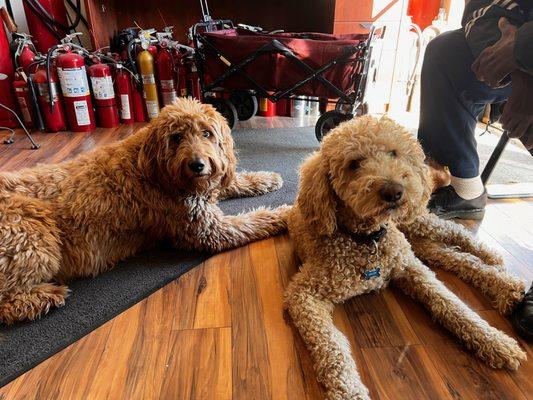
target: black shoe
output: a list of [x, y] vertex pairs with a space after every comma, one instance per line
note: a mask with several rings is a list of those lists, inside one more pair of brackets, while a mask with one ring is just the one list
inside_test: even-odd
[[485, 211], [485, 207], [487, 200], [487, 195], [486, 190], [477, 198], [470, 200], [466, 200], [462, 198], [457, 194], [452, 186], [448, 185], [437, 189], [431, 196], [428, 206], [430, 211], [441, 218], [446, 219], [456, 218], [465, 219], [471, 219], [478, 220], [483, 218]]
[[525, 295], [523, 300], [517, 307], [513, 313], [511, 317], [512, 324], [519, 335], [524, 338], [528, 340], [533, 340], [533, 283], [529, 291]]

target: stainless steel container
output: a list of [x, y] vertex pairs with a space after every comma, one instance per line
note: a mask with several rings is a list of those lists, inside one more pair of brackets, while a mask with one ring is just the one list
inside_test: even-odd
[[320, 106], [319, 97], [309, 97], [308, 106], [308, 115], [312, 117], [319, 117], [320, 115]]
[[291, 117], [296, 118], [303, 118], [306, 114], [307, 101], [304, 99], [295, 99], [291, 100], [291, 108], [290, 113]]

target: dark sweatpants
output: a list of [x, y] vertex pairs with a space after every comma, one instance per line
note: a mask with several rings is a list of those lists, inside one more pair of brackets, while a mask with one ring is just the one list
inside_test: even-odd
[[425, 52], [421, 75], [421, 95], [420, 118], [418, 137], [427, 155], [443, 165], [448, 166], [452, 175], [461, 178], [471, 178], [479, 175], [479, 161], [474, 134], [477, 118], [486, 103], [496, 103], [507, 99], [510, 93], [510, 85], [500, 89], [493, 89], [477, 80], [471, 68], [474, 58], [466, 42], [464, 31], [460, 29], [442, 34], [430, 42]]

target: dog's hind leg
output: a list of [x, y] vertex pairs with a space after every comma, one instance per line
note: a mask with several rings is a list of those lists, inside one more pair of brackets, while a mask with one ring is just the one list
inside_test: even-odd
[[60, 286], [49, 283], [42, 283], [17, 290], [13, 290], [1, 295], [0, 306], [0, 322], [9, 325], [18, 321], [37, 319], [48, 312], [51, 307], [59, 307], [63, 305], [68, 294], [68, 290], [66, 286]]
[[479, 258], [469, 253], [461, 252], [459, 249], [425, 239], [411, 241], [412, 248], [416, 256], [432, 267], [438, 267], [454, 273], [461, 279], [468, 283], [470, 283], [493, 301], [500, 313], [507, 314], [512, 311], [517, 304], [522, 300], [525, 292], [525, 285], [522, 280], [499, 269], [491, 265], [487, 265]]
[[221, 189], [218, 198], [220, 200], [231, 198], [244, 197], [252, 197], [268, 193], [279, 189], [282, 187], [283, 181], [280, 175], [274, 172], [258, 171], [256, 172], [240, 172], [236, 174], [234, 178], [227, 187]]
[[504, 270], [503, 264], [504, 264], [503, 258], [498, 254], [490, 249], [482, 243], [476, 240], [470, 232], [462, 226], [452, 221], [443, 220], [432, 214], [418, 216], [412, 223], [400, 225], [400, 230], [408, 237], [410, 242], [414, 239], [428, 239], [435, 242], [440, 242], [450, 246], [456, 246], [464, 252], [470, 253], [478, 257], [486, 264], [491, 265], [500, 270]]
[[355, 362], [351, 354], [349, 342], [346, 338], [335, 326], [332, 318], [333, 302], [316, 297], [306, 285], [309, 280], [300, 275], [292, 281], [285, 294], [285, 306], [311, 354], [318, 379], [327, 389], [327, 399], [352, 400], [362, 400], [370, 399], [368, 390], [360, 379]]
[[9, 324], [27, 319], [34, 320], [49, 311], [50, 307], [63, 305], [68, 291], [66, 287], [54, 285], [50, 282], [58, 272], [60, 267], [60, 242], [59, 233], [51, 212], [45, 203], [36, 199], [16, 195], [1, 199], [0, 204], [0, 323]]
[[466, 305], [441, 282], [436, 278], [434, 273], [424, 265], [412, 254], [409, 264], [393, 281], [407, 294], [419, 301], [426, 307], [434, 318], [446, 328], [460, 339], [467, 348], [474, 351], [478, 357], [494, 368], [506, 367], [513, 370], [517, 369], [521, 362], [526, 361], [526, 355], [515, 340], [504, 333], [492, 327]]

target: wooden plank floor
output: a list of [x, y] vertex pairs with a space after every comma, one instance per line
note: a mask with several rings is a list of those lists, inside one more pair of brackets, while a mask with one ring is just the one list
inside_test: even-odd
[[[324, 393], [315, 378], [307, 351], [298, 335], [282, 311], [282, 294], [292, 275], [297, 271], [298, 262], [286, 234], [215, 256], [168, 285], [4, 387], [0, 389], [0, 399], [246, 399], [321, 399]], [[451, 399], [516, 400], [533, 398], [533, 346], [520, 341], [530, 358], [517, 372], [493, 370], [469, 354], [442, 328], [434, 324], [423, 308], [396, 290], [387, 290], [381, 293], [362, 296], [335, 309], [335, 322], [349, 339], [362, 376], [374, 399]], [[480, 239], [503, 253], [509, 269], [529, 282], [533, 279], [533, 199], [491, 202], [482, 223], [465, 223]], [[129, 135], [140, 126], [136, 125], [109, 130], [98, 130], [92, 134], [36, 134], [42, 148], [37, 151], [28, 150], [28, 143], [20, 136], [13, 146], [0, 146], [0, 170], [11, 170], [34, 165], [39, 162], [56, 162]], [[471, 307], [493, 325], [514, 335], [508, 321], [499, 316], [484, 297], [450, 274], [439, 271], [438, 276]], [[295, 122], [287, 118], [256, 118], [241, 126], [252, 127], [273, 127], [294, 126]]]

